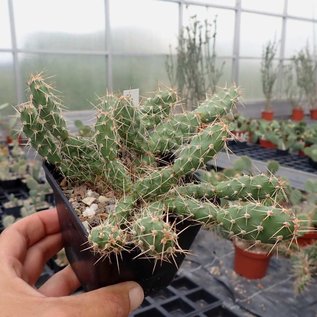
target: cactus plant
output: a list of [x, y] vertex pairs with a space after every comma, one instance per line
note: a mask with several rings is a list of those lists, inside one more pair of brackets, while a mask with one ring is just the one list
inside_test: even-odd
[[316, 97], [317, 99], [316, 90], [316, 68], [317, 66], [311, 53], [308, 44], [305, 49], [301, 49], [293, 58], [295, 66], [297, 77], [297, 83], [298, 87], [302, 90], [308, 106], [311, 109], [316, 107]]
[[[60, 101], [53, 94], [53, 90], [39, 74], [30, 78], [29, 85], [31, 92], [30, 101], [19, 108], [24, 133], [29, 138], [30, 143], [47, 162], [53, 164], [71, 187], [84, 184], [101, 194], [109, 192], [113, 194], [115, 202], [110, 211], [96, 222], [87, 216], [84, 220], [88, 222], [88, 242], [91, 249], [103, 258], [118, 256], [126, 251], [137, 248], [140, 256], [158, 261], [172, 261], [180, 253], [184, 253], [178, 242], [177, 223], [189, 218], [208, 227], [218, 224], [231, 234], [241, 236], [246, 239], [256, 239], [273, 245], [282, 240], [294, 239], [298, 228], [298, 223], [291, 212], [274, 206], [268, 207], [255, 201], [274, 195], [283, 190], [283, 184], [272, 175], [244, 176], [217, 183], [213, 186], [184, 184], [185, 178], [200, 169], [220, 151], [224, 149], [230, 133], [228, 126], [221, 118], [231, 111], [240, 96], [237, 87], [225, 88], [216, 95], [201, 103], [194, 111], [175, 114], [170, 109], [177, 99], [175, 92], [161, 92], [138, 107], [133, 106], [128, 98], [109, 95], [102, 99], [97, 107], [97, 118], [93, 136], [89, 138], [70, 135], [62, 115]], [[235, 200], [244, 200], [243, 206], [219, 206], [209, 199], [223, 197]], [[172, 153], [172, 162], [162, 159], [168, 153]], [[153, 120], [153, 114], [158, 114], [162, 122]]]
[[168, 77], [171, 85], [176, 86], [182, 97], [185, 101], [187, 109], [194, 109], [200, 101], [204, 99], [207, 93], [212, 95], [217, 92], [219, 81], [223, 74], [225, 62], [220, 63], [217, 60], [216, 47], [217, 25], [217, 16], [211, 25], [206, 19], [203, 23], [195, 15], [190, 18], [190, 22], [188, 26], [183, 27], [178, 38], [178, 45], [176, 49], [176, 56], [173, 56], [172, 52], [167, 56], [165, 65]]
[[312, 282], [313, 278], [316, 277], [317, 271], [317, 267], [316, 263], [317, 257], [317, 242], [313, 243], [313, 244], [301, 249], [299, 252], [295, 253], [292, 257], [292, 265], [294, 277], [294, 289], [296, 293], [301, 293], [305, 291]]

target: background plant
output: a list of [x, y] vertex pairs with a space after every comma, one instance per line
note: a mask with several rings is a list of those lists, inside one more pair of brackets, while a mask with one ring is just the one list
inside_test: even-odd
[[303, 91], [305, 96], [306, 102], [310, 108], [314, 108], [316, 104], [317, 99], [317, 95], [316, 84], [317, 86], [316, 77], [316, 72], [317, 66], [315, 61], [310, 51], [308, 45], [306, 48], [299, 51], [297, 55], [293, 58], [295, 65], [297, 77], [297, 84], [299, 88]]
[[303, 96], [303, 87], [299, 86], [298, 83], [298, 78], [301, 74], [298, 73], [300, 67], [296, 67], [296, 62], [295, 64], [296, 57], [293, 57], [290, 64], [284, 66], [283, 73], [283, 77], [284, 91], [287, 98], [292, 107], [292, 108], [301, 107], [302, 100]]
[[278, 72], [278, 67], [274, 65], [274, 61], [277, 51], [277, 43], [274, 41], [268, 41], [263, 50], [262, 55], [261, 68], [261, 72], [262, 90], [266, 100], [265, 107], [265, 111], [271, 111], [272, 107], [273, 89], [277, 78]]
[[219, 81], [223, 74], [224, 62], [219, 66], [217, 64], [216, 46], [217, 26], [216, 17], [211, 25], [206, 19], [204, 24], [197, 20], [197, 16], [192, 16], [189, 25], [181, 30], [178, 40], [177, 54], [175, 59], [172, 53], [166, 58], [166, 69], [171, 85], [176, 88], [182, 99], [184, 99], [187, 105], [187, 109], [192, 109], [196, 107], [198, 102], [205, 99], [207, 93], [212, 95], [216, 92]]

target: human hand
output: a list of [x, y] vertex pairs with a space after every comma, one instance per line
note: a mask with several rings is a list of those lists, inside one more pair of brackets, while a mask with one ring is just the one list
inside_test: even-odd
[[125, 317], [142, 303], [144, 296], [142, 288], [136, 282], [125, 282], [84, 293], [71, 295], [81, 285], [70, 266], [55, 274], [37, 290], [34, 285], [42, 272], [45, 264], [52, 257], [62, 248], [62, 238], [56, 209], [51, 209], [33, 214], [20, 220], [4, 230], [0, 236], [0, 309], [2, 317], [68, 317], [73, 316], [84, 317]]

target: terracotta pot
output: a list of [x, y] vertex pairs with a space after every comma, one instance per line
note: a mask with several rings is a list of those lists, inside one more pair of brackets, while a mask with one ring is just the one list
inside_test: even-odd
[[249, 251], [241, 248], [234, 243], [235, 252], [234, 261], [234, 269], [236, 273], [246, 278], [251, 279], [259, 279], [263, 278], [266, 274], [269, 265], [270, 259], [272, 255], [265, 252], [262, 253]]
[[297, 238], [297, 242], [299, 246], [305, 246], [309, 245], [313, 243], [317, 240], [317, 231], [310, 231], [312, 232], [308, 232], [301, 236]]
[[274, 112], [272, 111], [262, 111], [261, 114], [261, 118], [267, 121], [272, 121], [274, 116]]
[[[15, 139], [11, 136], [9, 134], [6, 138], [6, 142], [8, 145], [12, 145], [14, 140]], [[23, 145], [23, 139], [21, 134], [19, 134], [17, 138], [16, 138], [18, 142], [19, 145]]]
[[13, 143], [13, 141], [12, 137], [8, 135], [6, 138], [6, 143], [9, 145]]
[[259, 141], [261, 147], [266, 148], [275, 149], [277, 146], [270, 141], [266, 140], [261, 138]]
[[302, 108], [298, 107], [297, 108], [293, 108], [291, 118], [294, 121], [302, 121], [304, 118], [304, 110]]
[[314, 108], [310, 110], [310, 116], [312, 120], [317, 120], [317, 108]]

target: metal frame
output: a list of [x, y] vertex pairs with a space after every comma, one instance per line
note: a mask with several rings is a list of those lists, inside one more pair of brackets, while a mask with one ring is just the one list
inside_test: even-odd
[[[179, 3], [179, 12], [178, 16], [179, 22], [179, 32], [183, 26], [183, 10], [185, 5], [202, 6], [208, 8], [215, 8], [231, 10], [235, 11], [235, 22], [234, 39], [232, 56], [219, 56], [219, 58], [232, 58], [231, 80], [239, 86], [239, 61], [242, 59], [259, 59], [259, 57], [249, 56], [240, 56], [240, 38], [241, 16], [242, 12], [279, 17], [282, 19], [282, 32], [281, 32], [279, 57], [278, 59], [280, 67], [278, 79], [278, 88], [281, 92], [282, 76], [282, 66], [285, 59], [286, 24], [288, 19], [292, 19], [317, 23], [317, 19], [312, 19], [287, 15], [288, 0], [284, 0], [284, 12], [279, 14], [254, 10], [244, 9], [241, 4], [241, 0], [236, 0], [234, 6], [219, 5], [205, 2], [202, 0], [198, 2], [187, 0], [155, 0], [155, 1]], [[13, 0], [7, 0], [9, 12], [12, 49], [0, 49], [0, 53], [3, 52], [12, 53], [15, 79], [15, 86], [17, 102], [20, 103], [23, 101], [23, 91], [21, 85], [21, 73], [18, 58], [19, 53], [53, 54], [60, 55], [80, 55], [103, 56], [106, 58], [107, 88], [110, 93], [113, 89], [112, 57], [115, 55], [130, 56], [129, 54], [112, 53], [111, 40], [111, 7], [110, 0], [104, 0], [105, 28], [105, 41], [107, 46], [105, 50], [91, 51], [82, 51], [76, 50], [72, 51], [54, 50], [26, 50], [17, 48], [16, 33], [14, 15]], [[132, 54], [143, 56], [152, 56], [155, 54]]]

